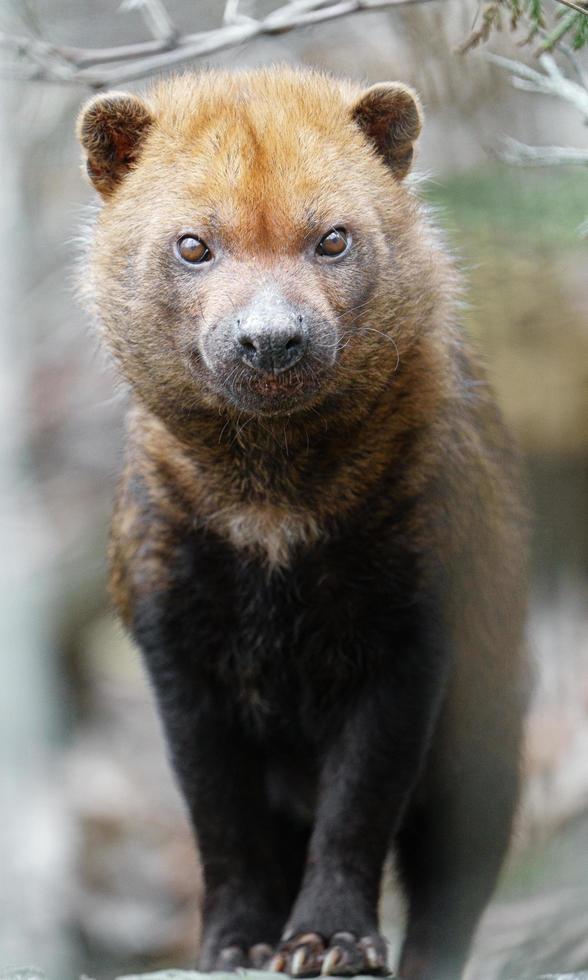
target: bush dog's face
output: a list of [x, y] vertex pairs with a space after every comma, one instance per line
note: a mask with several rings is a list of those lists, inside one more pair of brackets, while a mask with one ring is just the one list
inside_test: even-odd
[[[186, 76], [159, 85], [145, 102], [132, 95], [113, 93], [96, 97], [84, 108], [78, 125], [90, 176], [104, 202], [91, 253], [93, 276], [90, 290], [110, 345], [130, 382], [150, 405], [183, 415], [203, 406], [269, 416], [315, 408], [331, 393], [373, 384], [384, 363], [393, 368], [403, 344], [402, 311], [406, 303], [406, 265], [413, 250], [410, 195], [400, 185], [409, 168], [422, 117], [415, 96], [401, 84], [380, 84], [364, 91], [319, 75], [279, 70], [253, 73]], [[386, 279], [387, 313], [373, 322], [380, 281]]]

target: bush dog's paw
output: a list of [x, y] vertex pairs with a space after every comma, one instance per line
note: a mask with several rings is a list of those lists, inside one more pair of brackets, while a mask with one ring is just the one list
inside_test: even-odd
[[390, 975], [387, 959], [386, 943], [378, 934], [359, 938], [353, 933], [341, 931], [333, 934], [327, 942], [317, 933], [298, 934], [283, 942], [269, 964], [268, 969], [275, 972], [283, 972], [294, 977], [371, 975], [384, 976]]

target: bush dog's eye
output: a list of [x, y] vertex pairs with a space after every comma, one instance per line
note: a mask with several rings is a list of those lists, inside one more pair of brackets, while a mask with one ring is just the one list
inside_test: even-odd
[[334, 258], [338, 257], [344, 253], [348, 247], [349, 242], [348, 235], [345, 228], [333, 228], [333, 229], [323, 236], [317, 246], [316, 251], [318, 255], [330, 258]]
[[178, 253], [184, 261], [193, 264], [200, 264], [209, 261], [212, 257], [211, 253], [206, 243], [196, 236], [190, 235], [186, 235], [179, 239], [177, 246]]

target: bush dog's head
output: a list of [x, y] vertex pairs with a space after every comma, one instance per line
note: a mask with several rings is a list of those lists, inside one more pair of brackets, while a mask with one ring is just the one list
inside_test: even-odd
[[144, 98], [116, 92], [96, 96], [84, 107], [77, 126], [90, 178], [104, 202], [93, 240], [88, 288], [111, 348], [140, 398], [165, 417], [185, 416], [204, 408], [269, 416], [304, 412], [341, 399], [364, 399], [391, 381], [399, 360], [418, 334], [416, 307], [422, 320], [430, 266], [417, 206], [404, 184], [422, 122], [417, 95], [399, 83], [381, 83], [365, 89], [315, 73], [280, 68], [246, 73], [201, 73], [161, 82]]

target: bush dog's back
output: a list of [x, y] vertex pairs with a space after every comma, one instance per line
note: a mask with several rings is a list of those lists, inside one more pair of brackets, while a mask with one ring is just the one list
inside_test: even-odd
[[119, 612], [143, 651], [160, 708], [175, 769], [196, 831], [206, 884], [201, 968], [267, 967], [299, 976], [388, 972], [386, 949], [378, 929], [377, 906], [385, 857], [393, 847], [409, 914], [399, 970], [404, 980], [457, 980], [508, 845], [516, 802], [524, 679], [522, 649], [525, 551], [515, 466], [488, 384], [459, 329], [457, 277], [406, 180], [422, 119], [417, 95], [398, 83], [363, 88], [309, 71], [277, 68], [253, 72], [189, 74], [160, 83], [143, 98], [121, 93], [98, 95], [83, 110], [78, 126], [90, 177], [103, 198], [84, 275], [84, 290], [131, 391], [126, 465], [117, 499], [111, 541], [112, 593]]

